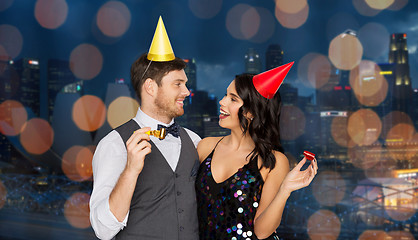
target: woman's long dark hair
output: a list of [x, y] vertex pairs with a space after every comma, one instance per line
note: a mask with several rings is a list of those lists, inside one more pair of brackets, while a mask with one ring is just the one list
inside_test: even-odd
[[[276, 161], [275, 157], [272, 151], [274, 150], [285, 153], [280, 141], [280, 128], [279, 123], [280, 121], [281, 99], [278, 91], [272, 99], [264, 98], [255, 88], [252, 81], [254, 74], [242, 74], [235, 77], [235, 84], [236, 90], [239, 96], [243, 101], [243, 105], [239, 110], [238, 115], [243, 134], [248, 132], [255, 144], [253, 151], [249, 155], [250, 161], [260, 156], [262, 160], [262, 166], [270, 169], [271, 170], [275, 167]], [[246, 113], [250, 113], [254, 116], [252, 120], [248, 120], [245, 116]]]

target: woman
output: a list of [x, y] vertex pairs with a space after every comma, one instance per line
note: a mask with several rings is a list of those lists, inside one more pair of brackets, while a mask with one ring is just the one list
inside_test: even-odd
[[198, 208], [200, 239], [236, 239], [279, 239], [275, 235], [275, 231], [279, 226], [285, 204], [291, 192], [306, 186], [311, 182], [317, 171], [317, 164], [315, 159], [305, 171], [299, 171], [306, 161], [305, 157], [290, 173], [288, 160], [284, 154], [280, 143], [279, 124], [279, 118], [281, 101], [278, 93], [271, 99], [264, 98], [256, 89], [253, 84], [253, 75], [243, 74], [236, 77], [228, 87], [227, 93], [220, 102], [220, 126], [231, 130], [231, 134], [224, 137], [212, 137], [203, 139], [198, 146], [200, 165], [196, 180], [196, 191], [198, 203]]

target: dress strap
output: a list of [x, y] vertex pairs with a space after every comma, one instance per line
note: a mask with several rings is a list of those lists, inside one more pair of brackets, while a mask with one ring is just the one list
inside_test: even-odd
[[214, 153], [215, 149], [219, 143], [221, 140], [222, 142], [222, 140], [225, 136], [221, 138], [216, 144], [209, 155], [205, 158], [206, 160], [204, 161], [207, 161], [208, 158], [212, 158], [212, 157]]
[[221, 141], [223, 140], [225, 136], [223, 136], [216, 144], [213, 150], [214, 151], [217, 146], [220, 142]]

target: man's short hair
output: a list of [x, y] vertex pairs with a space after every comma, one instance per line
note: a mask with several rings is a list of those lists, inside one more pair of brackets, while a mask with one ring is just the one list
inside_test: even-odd
[[[139, 100], [141, 101], [141, 92], [142, 86], [146, 79], [150, 78], [156, 82], [158, 86], [161, 86], [161, 81], [163, 77], [171, 71], [180, 70], [184, 69], [186, 67], [186, 63], [181, 59], [176, 57], [173, 61], [161, 62], [152, 61], [150, 65], [150, 61], [147, 58], [147, 54], [145, 53], [138, 58], [131, 66], [131, 82], [134, 89]], [[149, 68], [147, 70], [148, 64]]]

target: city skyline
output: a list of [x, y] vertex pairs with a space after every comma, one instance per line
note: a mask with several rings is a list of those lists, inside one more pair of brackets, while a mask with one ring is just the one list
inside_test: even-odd
[[131, 63], [149, 48], [158, 17], [162, 16], [175, 55], [185, 60], [191, 94], [184, 102], [185, 115], [176, 119], [180, 125], [197, 133], [202, 137], [226, 136], [230, 130], [219, 127], [218, 104], [235, 75], [246, 71], [261, 72], [292, 61], [296, 62], [281, 86], [280, 139], [291, 169], [303, 158], [303, 151], [315, 152], [319, 167], [318, 175], [310, 186], [293, 193], [286, 204], [278, 234], [280, 238], [298, 240], [327, 238], [336, 240], [355, 239], [416, 239], [418, 235], [418, 67], [418, 0], [390, 0], [386, 1], [364, 0], [339, 1], [331, 0], [316, 1], [298, 0], [249, 1], [197, 0], [161, 1], [132, 0], [116, 1], [54, 0], [5, 0], [0, 3], [0, 180], [0, 238], [29, 239], [93, 239], [94, 235], [89, 222], [89, 200], [92, 188], [92, 158], [98, 141], [112, 130], [135, 115], [139, 104], [131, 87], [129, 75]]
[[[299, 61], [308, 53], [312, 52], [327, 55], [329, 43], [334, 37], [348, 29], [355, 30], [364, 46], [364, 59], [373, 60], [378, 63], [387, 62], [387, 50], [382, 51], [383, 45], [386, 49], [390, 38], [381, 38], [383, 33], [389, 34], [400, 32], [408, 34], [411, 64], [418, 65], [417, 47], [418, 43], [418, 2], [409, 1], [407, 6], [398, 11], [392, 10], [375, 11], [365, 16], [357, 11], [356, 5], [349, 1], [328, 1], [322, 4], [309, 3], [310, 14], [304, 23], [295, 29], [285, 27], [278, 22], [272, 22], [276, 13], [266, 10], [274, 8], [274, 2], [261, 2], [256, 5], [249, 3], [234, 4], [229, 2], [215, 1], [207, 8], [207, 16], [194, 7], [195, 1], [181, 1], [177, 3], [163, 1], [156, 5], [130, 0], [125, 2], [129, 11], [129, 21], [124, 34], [117, 37], [110, 37], [101, 32], [96, 22], [95, 15], [102, 5], [101, 3], [73, 1], [67, 3], [68, 7], [67, 18], [56, 30], [43, 28], [33, 16], [34, 3], [30, 4], [17, 0], [0, 13], [0, 24], [5, 25], [16, 26], [22, 38], [23, 46], [16, 58], [31, 57], [39, 59], [41, 65], [45, 65], [48, 59], [69, 60], [72, 51], [80, 44], [90, 44], [97, 46], [103, 57], [103, 64], [101, 70], [95, 78], [86, 81], [85, 87], [86, 93], [101, 96], [105, 95], [102, 86], [118, 78], [129, 79], [129, 67], [136, 57], [148, 50], [159, 14], [163, 17], [175, 54], [182, 58], [195, 58], [199, 70], [197, 81], [199, 86], [220, 99], [229, 83], [235, 75], [244, 72], [243, 57], [248, 48], [255, 48], [264, 63], [266, 47], [271, 44], [279, 44], [285, 52], [284, 63], [295, 61], [295, 65], [289, 73], [288, 81], [300, 83], [297, 71]], [[239, 11], [250, 10], [247, 21], [254, 19], [263, 12], [267, 16], [259, 19], [264, 28], [254, 28], [247, 39], [228, 28], [228, 21], [237, 21], [234, 13]], [[418, 88], [417, 68], [411, 68], [412, 88]], [[314, 89], [299, 84], [300, 95], [307, 96], [313, 93]], [[41, 72], [42, 78], [41, 84], [46, 85], [45, 70]], [[84, 13], [74, 19], [74, 12]], [[370, 41], [371, 33], [379, 38]], [[134, 12], [135, 8], [140, 8], [141, 14]], [[316, 17], [319, 13], [328, 18]], [[271, 37], [259, 37], [263, 33]], [[152, 11], [142, 11], [148, 8]], [[266, 66], [263, 62], [262, 70]], [[2, 32], [8, 32], [4, 28]]]

